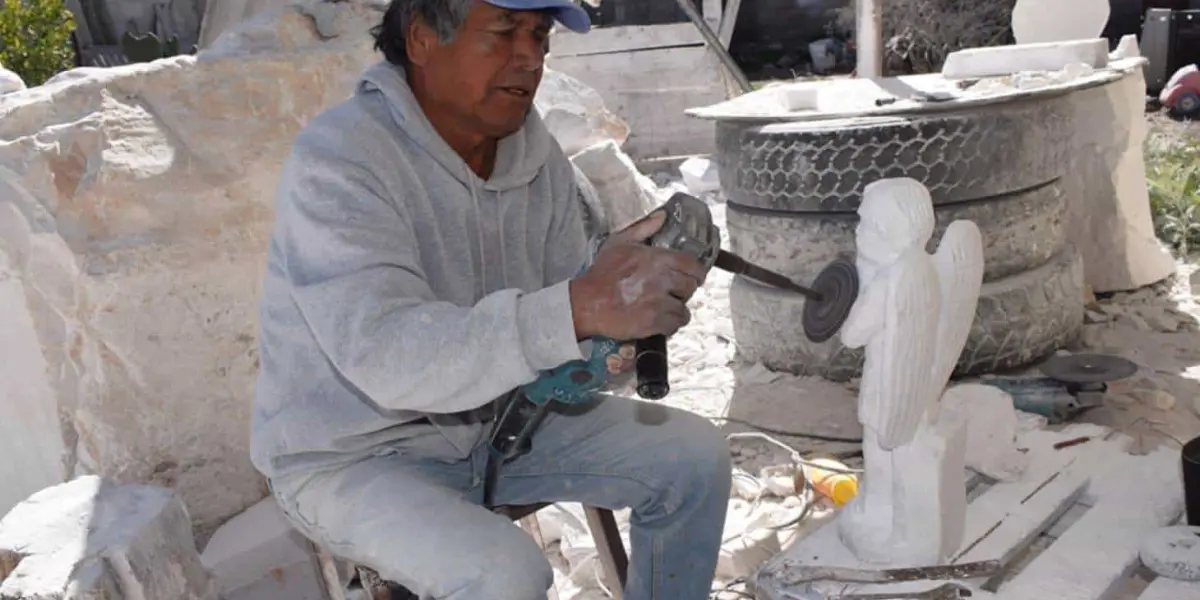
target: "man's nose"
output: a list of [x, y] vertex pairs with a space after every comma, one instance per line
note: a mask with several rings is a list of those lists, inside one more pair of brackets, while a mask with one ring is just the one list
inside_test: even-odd
[[548, 39], [545, 35], [538, 32], [527, 32], [519, 35], [514, 47], [514, 65], [521, 70], [537, 71], [543, 67], [546, 53], [548, 49]]

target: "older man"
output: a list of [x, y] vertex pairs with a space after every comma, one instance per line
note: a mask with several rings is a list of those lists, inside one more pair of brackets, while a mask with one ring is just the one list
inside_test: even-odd
[[[706, 275], [700, 265], [685, 255], [638, 244], [661, 225], [654, 216], [615, 234], [591, 257], [572, 167], [532, 108], [553, 21], [580, 33], [589, 29], [588, 15], [568, 0], [393, 0], [374, 36], [386, 60], [365, 71], [352, 98], [320, 114], [298, 137], [282, 176], [262, 302], [261, 367], [253, 424], [253, 457], [284, 511], [302, 531], [340, 556], [374, 568], [424, 598], [467, 600], [529, 600], [545, 598], [553, 573], [533, 540], [482, 504], [486, 433], [499, 402], [544, 371], [582, 357], [581, 343], [597, 335], [625, 341], [674, 332], [689, 320], [685, 303]], [[600, 394], [592, 403], [551, 414], [534, 438], [532, 452], [506, 465], [494, 487], [495, 504], [576, 502], [632, 512], [628, 600], [700, 600], [707, 597], [716, 562], [730, 483], [728, 445], [708, 421], [687, 412]]]

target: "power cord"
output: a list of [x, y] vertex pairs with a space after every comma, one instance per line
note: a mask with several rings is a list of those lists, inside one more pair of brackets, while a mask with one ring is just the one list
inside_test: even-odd
[[715, 417], [711, 420], [717, 420], [732, 424], [737, 424], [749, 427], [763, 433], [782, 436], [794, 437], [827, 442], [853, 444], [861, 444], [863, 440], [860, 438], [850, 438], [791, 431], [768, 427], [748, 421], [731, 417]]

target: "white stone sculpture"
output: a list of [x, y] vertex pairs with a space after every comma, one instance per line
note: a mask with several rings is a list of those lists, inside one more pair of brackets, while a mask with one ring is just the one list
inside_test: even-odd
[[1052, 42], [1062, 42], [1098, 38], [1106, 27], [1111, 11], [1109, 0], [1017, 0], [1012, 15], [1012, 30], [1017, 44], [1026, 44]]
[[940, 399], [967, 338], [974, 316], [983, 277], [982, 237], [974, 222], [960, 220], [949, 225], [934, 256], [924, 250], [936, 226], [929, 190], [911, 178], [879, 180], [865, 187], [856, 236], [861, 293], [841, 333], [842, 343], [851, 348], [866, 347], [866, 361], [860, 388], [859, 417], [864, 427], [865, 476], [859, 495], [839, 515], [839, 533], [844, 544], [863, 562], [908, 566], [943, 564], [961, 545], [966, 520], [965, 461], [966, 425], [953, 411], [940, 411]]

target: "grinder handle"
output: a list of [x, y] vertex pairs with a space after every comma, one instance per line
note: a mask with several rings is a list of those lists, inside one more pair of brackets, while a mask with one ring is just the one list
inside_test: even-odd
[[666, 396], [670, 389], [668, 378], [669, 368], [667, 353], [667, 340], [665, 335], [656, 335], [636, 341], [635, 364], [638, 396], [650, 400], [657, 400]]

